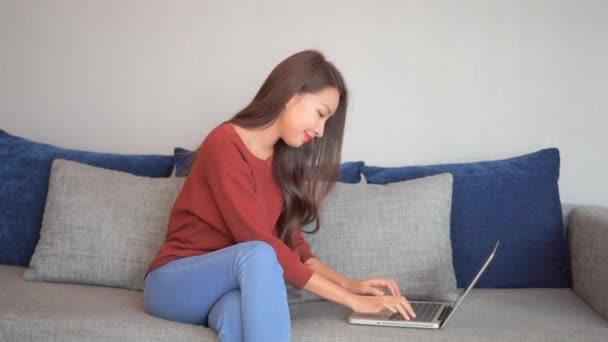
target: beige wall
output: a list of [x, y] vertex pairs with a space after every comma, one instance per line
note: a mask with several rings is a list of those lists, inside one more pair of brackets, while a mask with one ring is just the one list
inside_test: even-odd
[[562, 201], [608, 205], [607, 111], [608, 105], [608, 1], [317, 1], [134, 1], [0, 0], [0, 127], [15, 134], [64, 147], [107, 152], [171, 154], [173, 146], [196, 147], [211, 128], [243, 107], [250, 100], [272, 68], [288, 55], [308, 47], [322, 50], [344, 74], [352, 95], [343, 152], [344, 160], [364, 160], [369, 164], [389, 166], [473, 161], [504, 158], [555, 146], [561, 150], [562, 161], [560, 185]]

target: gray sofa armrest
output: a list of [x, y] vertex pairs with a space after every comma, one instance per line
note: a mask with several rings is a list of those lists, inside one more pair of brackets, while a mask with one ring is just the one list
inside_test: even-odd
[[573, 289], [575, 293], [601, 315], [604, 319], [608, 320], [608, 207], [586, 205], [573, 208], [569, 214], [568, 225], [568, 240]]

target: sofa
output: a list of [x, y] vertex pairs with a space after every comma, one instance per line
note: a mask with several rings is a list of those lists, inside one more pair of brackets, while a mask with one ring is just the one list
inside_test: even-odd
[[[560, 204], [552, 210], [559, 215], [559, 235], [563, 234], [565, 247], [558, 257], [567, 262], [566, 282], [555, 282], [545, 273], [546, 284], [530, 272], [524, 274], [535, 281], [527, 283], [499, 282], [518, 278], [515, 270], [506, 269], [513, 276], [502, 279], [498, 268], [471, 291], [447, 324], [439, 330], [368, 326], [348, 324], [346, 319], [351, 312], [350, 308], [297, 291], [287, 284], [292, 328], [292, 341], [581, 341], [608, 341], [608, 248], [608, 208], [596, 205], [560, 203], [555, 190], [550, 195]], [[217, 335], [210, 328], [161, 319], [147, 313], [144, 295], [138, 287], [141, 279], [137, 276], [131, 287], [92, 281], [28, 280], [26, 275], [42, 259], [28, 258], [29, 265], [0, 264], [0, 341], [218, 341]], [[71, 160], [80, 160], [84, 164], [54, 161], [65, 157], [65, 151], [53, 150], [54, 157], [48, 159], [51, 177], [42, 226], [52, 227], [51, 212], [55, 213], [66, 203], [50, 196], [58, 196], [59, 180], [69, 176], [53, 172], [61, 166], [72, 167], [81, 175], [95, 174], [94, 179], [105, 177], [123, 177], [127, 183], [136, 179], [152, 183], [152, 177], [171, 179], [177, 192], [184, 180], [164, 172], [151, 176], [135, 176], [140, 170], [131, 170], [129, 175], [123, 172], [98, 169], [91, 160], [72, 153]], [[391, 261], [382, 259], [384, 249], [393, 249], [394, 239], [378, 239], [363, 252], [378, 257], [373, 265], [353, 264], [347, 269], [343, 261], [357, 256], [346, 250], [331, 251], [332, 244], [319, 242], [313, 233], [310, 238], [312, 250], [324, 262], [347, 275], [357, 274], [357, 267], [388, 267], [378, 273], [389, 277], [400, 272]], [[426, 217], [432, 225], [448, 227], [448, 234], [457, 230], [454, 225], [464, 206], [454, 191], [466, 183], [457, 170], [440, 179], [449, 191], [442, 192], [432, 185], [442, 201], [428, 201], [429, 205], [448, 207], [450, 211]], [[363, 209], [380, 213], [377, 219], [384, 220], [390, 206], [373, 197], [387, 186], [379, 185], [368, 193], [375, 176], [371, 173], [359, 180], [359, 172], [353, 173], [352, 165], [360, 169], [364, 163], [354, 163], [343, 169], [344, 174], [355, 175], [355, 179], [345, 179], [341, 191], [351, 191], [355, 186], [367, 196]], [[454, 291], [450, 299], [463, 290], [468, 274], [454, 253], [461, 253], [455, 244], [446, 250], [450, 266], [454, 263], [456, 271], [447, 280]], [[413, 180], [397, 180], [412, 196], [409, 200], [427, 203], [427, 198], [420, 199], [419, 194], [429, 192], [428, 188], [413, 186], [423, 181], [440, 177], [416, 174]], [[355, 224], [354, 219], [340, 215], [344, 209], [339, 202], [330, 205], [336, 217], [323, 216], [339, 230]], [[483, 165], [484, 177], [494, 177], [497, 164], [467, 164], [476, 171]], [[467, 242], [471, 250], [483, 241], [497, 237], [489, 233]], [[63, 259], [58, 266], [63, 269], [70, 269], [69, 260]], [[521, 171], [522, 159], [509, 160], [517, 166], [516, 172]], [[6, 165], [16, 161], [5, 154], [1, 155]], [[457, 242], [456, 237], [444, 234], [443, 240]], [[550, 188], [556, 190], [557, 178], [553, 174]], [[52, 235], [41, 233], [39, 245]], [[412, 301], [408, 289], [405, 285], [401, 292]], [[425, 287], [433, 287], [427, 283], [420, 293], [419, 299], [424, 299]], [[506, 239], [519, 233], [515, 230], [504, 235]], [[479, 266], [477, 258], [470, 266], [473, 271]], [[428, 171], [436, 175], [446, 170], [435, 170], [431, 167]], [[0, 138], [0, 152], [8, 150]], [[500, 222], [508, 226], [512, 223], [501, 217]], [[348, 240], [344, 229], [338, 233]], [[423, 207], [419, 215], [425, 215], [427, 207]], [[398, 219], [403, 219], [402, 212], [396, 212]], [[343, 198], [352, 197], [351, 193], [345, 192]], [[484, 178], [483, 185], [487, 186], [489, 178]], [[470, 175], [472, 168], [462, 174]], [[322, 229], [331, 231], [326, 224]], [[480, 251], [490, 251], [481, 246]], [[404, 278], [401, 286], [409, 281]], [[8, 180], [3, 186], [10, 187]], [[514, 180], [511, 176], [502, 179]], [[8, 251], [8, 243], [3, 248]]]
[[[292, 341], [508, 341], [606, 341], [608, 337], [608, 262], [608, 208], [595, 206], [580, 206], [564, 205], [570, 249], [572, 253], [571, 264], [581, 266], [572, 270], [574, 288], [489, 289], [473, 289], [445, 327], [435, 331], [416, 329], [349, 325], [345, 319], [350, 313], [349, 308], [327, 301], [304, 302], [291, 305]], [[160, 319], [146, 313], [143, 293], [139, 291], [97, 286], [26, 281], [22, 278], [26, 267], [0, 265], [0, 279], [3, 289], [0, 293], [0, 341], [218, 341], [216, 334], [209, 328]]]

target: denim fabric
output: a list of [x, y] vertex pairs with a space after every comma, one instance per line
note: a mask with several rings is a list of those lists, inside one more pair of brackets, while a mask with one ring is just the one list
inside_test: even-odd
[[144, 281], [144, 293], [147, 310], [151, 315], [170, 320], [211, 327], [222, 342], [243, 341], [290, 341], [291, 323], [283, 270], [271, 245], [261, 241], [249, 241], [230, 246], [216, 251], [201, 255], [176, 259], [150, 271]]

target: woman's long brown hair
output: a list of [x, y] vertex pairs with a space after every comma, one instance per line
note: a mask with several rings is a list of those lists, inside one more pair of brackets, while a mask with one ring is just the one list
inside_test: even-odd
[[319, 215], [321, 203], [332, 190], [339, 179], [342, 144], [348, 101], [348, 92], [341, 74], [333, 64], [327, 61], [322, 53], [316, 50], [304, 50], [290, 56], [277, 65], [266, 79], [250, 104], [226, 121], [247, 129], [260, 129], [272, 125], [279, 117], [287, 102], [294, 94], [315, 93], [327, 87], [334, 87], [340, 94], [339, 104], [333, 115], [326, 121], [323, 136], [297, 148], [290, 147], [281, 139], [275, 144], [273, 154], [273, 172], [284, 195], [284, 206], [277, 222], [280, 239], [293, 250], [292, 236], [294, 232], [315, 220], [315, 228], [310, 233], [315, 233], [319, 230], [320, 222]]

